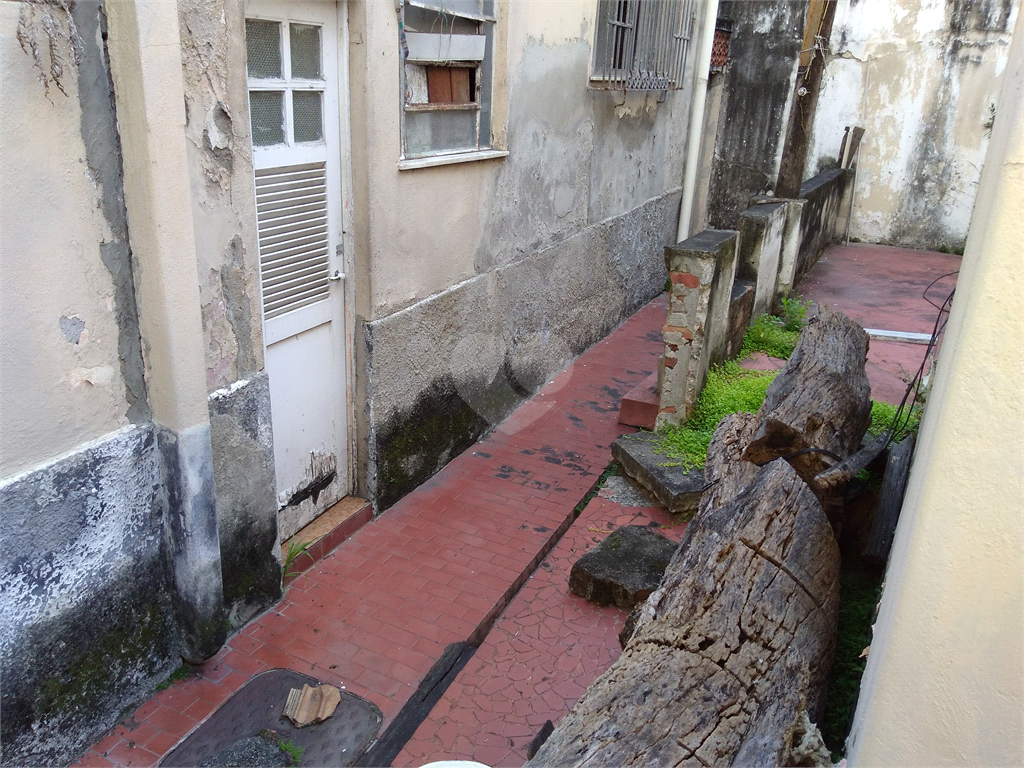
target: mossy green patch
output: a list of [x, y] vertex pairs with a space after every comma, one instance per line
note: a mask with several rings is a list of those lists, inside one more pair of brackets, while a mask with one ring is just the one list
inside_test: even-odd
[[743, 369], [734, 361], [729, 361], [709, 371], [706, 384], [691, 418], [682, 426], [665, 428], [661, 433], [663, 440], [654, 451], [667, 457], [666, 466], [681, 466], [688, 469], [702, 466], [706, 460], [708, 446], [715, 430], [723, 417], [738, 412], [756, 412], [763, 401], [768, 387], [776, 375], [775, 371], [751, 371]]
[[890, 404], [873, 400], [871, 414], [871, 423], [868, 429], [868, 439], [880, 436], [892, 427], [896, 426], [896, 431], [892, 438], [892, 442], [898, 442], [908, 435], [917, 433], [920, 423], [923, 407], [916, 405], [912, 408], [905, 408], [900, 417], [899, 424], [894, 425], [897, 407]]
[[744, 358], [756, 352], [761, 352], [770, 356], [787, 360], [795, 348], [799, 337], [799, 331], [787, 330], [779, 318], [768, 315], [761, 315], [751, 324], [744, 338], [739, 357]]
[[867, 660], [862, 654], [871, 642], [871, 625], [881, 593], [880, 581], [877, 577], [856, 573], [848, 573], [841, 576], [837, 642], [821, 730], [826, 746], [833, 752], [833, 760], [838, 761], [843, 755], [859, 691], [861, 679]]
[[101, 701], [129, 670], [135, 670], [141, 663], [149, 674], [156, 672], [153, 659], [154, 651], [163, 647], [170, 629], [160, 608], [152, 605], [141, 608], [139, 619], [131, 629], [118, 628], [110, 629], [85, 646], [82, 652], [64, 673], [43, 679], [35, 696], [34, 707], [36, 719], [70, 716], [74, 713], [83, 713], [99, 705]]

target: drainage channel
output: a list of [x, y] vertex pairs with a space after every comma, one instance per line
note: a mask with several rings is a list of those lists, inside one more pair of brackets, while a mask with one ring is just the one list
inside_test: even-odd
[[543, 561], [569, 529], [584, 507], [597, 492], [615, 462], [610, 462], [588, 491], [553, 532], [535, 556], [483, 618], [466, 641], [450, 644], [424, 677], [416, 691], [408, 700], [382, 735], [360, 758], [359, 764], [374, 768], [390, 768], [393, 762], [482, 643], [498, 619]]

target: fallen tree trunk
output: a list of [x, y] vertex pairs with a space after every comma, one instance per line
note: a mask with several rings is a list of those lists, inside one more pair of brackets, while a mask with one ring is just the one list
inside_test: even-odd
[[790, 359], [769, 387], [758, 416], [761, 422], [742, 458], [759, 465], [785, 456], [803, 479], [810, 483], [815, 477], [857, 450], [869, 426], [871, 409], [870, 386], [865, 370], [868, 336], [861, 326], [840, 312], [833, 312], [821, 305], [817, 315], [808, 322]]
[[715, 433], [705, 467], [706, 489], [698, 509], [657, 590], [631, 614], [622, 636], [624, 651], [614, 665], [592, 684], [527, 766], [741, 765], [748, 766], [804, 764], [795, 754], [797, 737], [821, 716], [834, 647], [839, 596], [839, 548], [823, 504], [832, 509], [847, 479], [877, 446], [846, 462], [859, 446], [870, 421], [870, 389], [864, 369], [868, 342], [866, 332], [845, 315], [822, 308], [804, 332], [792, 357], [772, 384], [758, 415], [736, 414], [722, 421]]
[[786, 461], [775, 461], [760, 469], [738, 459], [758, 423], [756, 417], [739, 413], [722, 422], [713, 441], [706, 470], [712, 483], [658, 590], [637, 615], [635, 629], [618, 661], [586, 691], [528, 765], [532, 766], [689, 765], [785, 765], [808, 708], [815, 718], [821, 705], [834, 644], [838, 591], [839, 552], [832, 530], [814, 494]]

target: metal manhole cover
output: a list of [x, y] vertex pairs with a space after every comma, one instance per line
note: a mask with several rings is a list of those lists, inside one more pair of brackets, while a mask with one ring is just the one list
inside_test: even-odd
[[159, 765], [165, 768], [181, 768], [198, 765], [237, 741], [257, 734], [264, 729], [272, 729], [304, 751], [299, 765], [320, 766], [351, 766], [359, 759], [377, 735], [382, 722], [382, 714], [375, 705], [349, 692], [341, 691], [341, 701], [332, 716], [321, 723], [298, 729], [282, 714], [289, 691], [307, 684], [315, 686], [320, 682], [309, 676], [289, 670], [272, 670], [258, 675], [238, 691], [162, 760]]

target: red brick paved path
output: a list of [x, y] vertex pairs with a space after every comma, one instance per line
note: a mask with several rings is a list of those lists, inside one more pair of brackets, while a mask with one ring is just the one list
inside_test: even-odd
[[[655, 369], [661, 347], [660, 329], [668, 306], [660, 296], [577, 360], [490, 434], [291, 583], [282, 602], [238, 632], [195, 678], [176, 683], [150, 700], [86, 753], [80, 765], [152, 765], [255, 674], [273, 668], [295, 669], [344, 688], [375, 703], [383, 711], [385, 729], [448, 643], [465, 640], [494, 617], [513, 586], [531, 573], [539, 557], [571, 520], [572, 512], [610, 461], [609, 445], [622, 433], [633, 429], [616, 424], [620, 397]], [[601, 645], [582, 643], [576, 653], [609, 655], [618, 611], [562, 622], [562, 637], [595, 620], [606, 636]], [[566, 712], [583, 688], [560, 683], [560, 692], [548, 696], [550, 717], [556, 716], [555, 695]], [[485, 660], [507, 657], [505, 646], [493, 657], [489, 642], [461, 673], [465, 679]], [[585, 664], [578, 681], [602, 671], [596, 659]], [[521, 720], [533, 704], [508, 702]], [[514, 737], [517, 755], [524, 735]], [[549, 632], [560, 622], [548, 618]]]
[[394, 762], [393, 766], [419, 766], [436, 759], [472, 759], [494, 767], [523, 765], [528, 746], [547, 719], [557, 723], [573, 706], [589, 684], [612, 664], [620, 652], [618, 637], [627, 613], [614, 607], [598, 607], [568, 591], [569, 571], [576, 560], [607, 537], [608, 532], [624, 525], [650, 525], [677, 542], [686, 529], [662, 509], [653, 507], [624, 507], [599, 496], [592, 501], [508, 607], [487, 638]]

